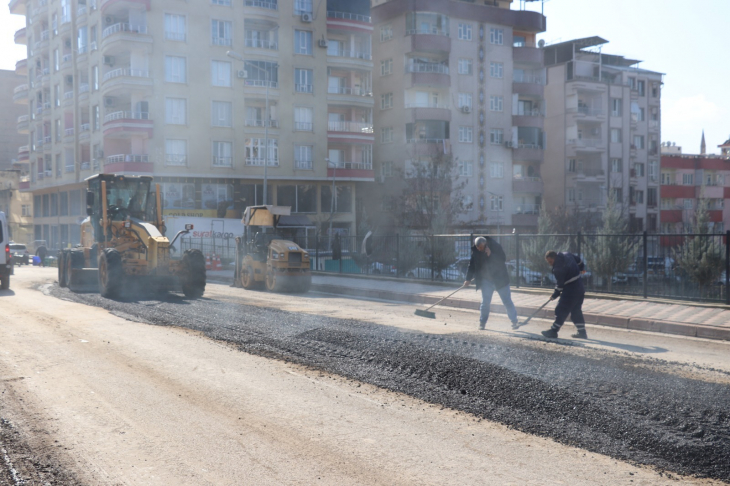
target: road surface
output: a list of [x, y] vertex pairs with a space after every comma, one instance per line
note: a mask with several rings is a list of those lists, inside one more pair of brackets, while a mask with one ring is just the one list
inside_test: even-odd
[[73, 294], [56, 286], [54, 269], [18, 268], [10, 291], [0, 293], [0, 443], [2, 450], [0, 484], [120, 485], [373, 484], [715, 484], [730, 480], [730, 355], [727, 343], [589, 327], [590, 341], [544, 341], [538, 333], [549, 325], [540, 319], [517, 332], [511, 331], [505, 316], [494, 315], [483, 332], [476, 331], [477, 313], [436, 308], [437, 320], [415, 317], [412, 305], [352, 300], [317, 294], [298, 296], [251, 292], [209, 283], [204, 299], [188, 301], [180, 296], [133, 295], [116, 302], [91, 294]]

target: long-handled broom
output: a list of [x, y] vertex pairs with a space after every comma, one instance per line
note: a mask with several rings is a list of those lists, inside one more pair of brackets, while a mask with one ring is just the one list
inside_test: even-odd
[[552, 297], [542, 305], [531, 315], [524, 321], [521, 323], [514, 324], [512, 325], [512, 329], [517, 329], [528, 324], [528, 322], [544, 308], [549, 302], [553, 300]]
[[429, 312], [429, 308], [430, 309], [439, 304], [453, 295], [460, 290], [466, 287], [466, 283], [453, 292], [437, 302], [424, 310], [419, 309], [415, 310], [415, 315], [422, 317], [428, 318], [435, 319], [435, 313]]

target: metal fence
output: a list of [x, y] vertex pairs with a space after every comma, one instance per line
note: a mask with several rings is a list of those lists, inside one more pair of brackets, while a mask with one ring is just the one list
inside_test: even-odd
[[[629, 295], [643, 297], [660, 297], [698, 301], [730, 303], [730, 230], [724, 234], [564, 234], [544, 235], [522, 234], [489, 235], [501, 245], [505, 252], [507, 266], [513, 287], [554, 288], [554, 279], [544, 257], [547, 250], [566, 251], [581, 255], [586, 265], [586, 273], [583, 277], [587, 291]], [[371, 235], [366, 243], [364, 236], [314, 236], [294, 238], [295, 242], [309, 251], [313, 270], [331, 273], [377, 275], [416, 280], [463, 282], [467, 271], [474, 234], [423, 236]], [[201, 240], [186, 238], [181, 241], [181, 249], [198, 248], [205, 254], [217, 254], [225, 264], [235, 259], [235, 242], [231, 240]]]

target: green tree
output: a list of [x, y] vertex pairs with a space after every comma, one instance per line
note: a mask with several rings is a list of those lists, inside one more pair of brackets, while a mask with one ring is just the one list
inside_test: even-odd
[[693, 236], [685, 237], [683, 243], [673, 251], [676, 264], [682, 273], [699, 286], [700, 297], [704, 291], [716, 281], [723, 271], [724, 249], [722, 238], [714, 237], [710, 234], [708, 203], [707, 199], [701, 199], [694, 213], [692, 230]]
[[602, 218], [602, 224], [599, 228], [596, 236], [586, 238], [586, 264], [590, 266], [593, 273], [604, 279], [607, 284], [609, 293], [612, 289], [612, 277], [618, 272], [624, 271], [634, 262], [640, 246], [640, 238], [628, 235], [628, 222], [612, 193], [608, 199]]

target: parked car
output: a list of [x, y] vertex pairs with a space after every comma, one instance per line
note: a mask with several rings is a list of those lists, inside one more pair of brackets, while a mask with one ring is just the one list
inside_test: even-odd
[[377, 262], [371, 262], [369, 266], [369, 273], [377, 275], [379, 274], [386, 275], [397, 275], [397, 269], [396, 265], [392, 264]]
[[12, 255], [13, 260], [13, 264], [22, 265], [28, 265], [30, 262], [30, 255], [27, 249], [26, 245], [11, 242], [9, 245], [10, 251]]

